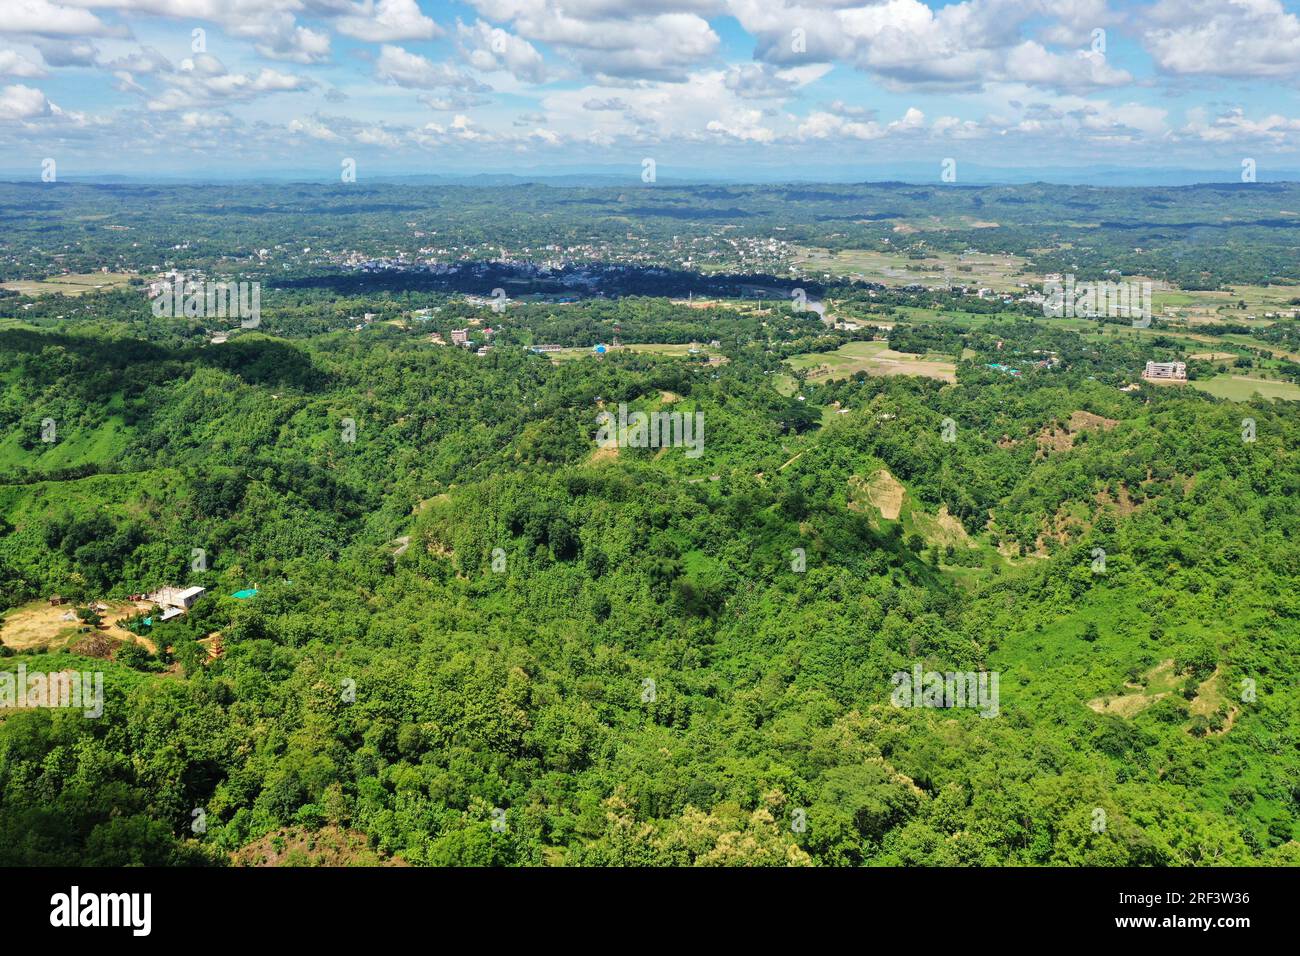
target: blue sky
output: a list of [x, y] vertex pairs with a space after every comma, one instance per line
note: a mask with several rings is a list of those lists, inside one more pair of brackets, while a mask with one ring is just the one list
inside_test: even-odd
[[0, 170], [38, 173], [43, 158], [55, 158], [63, 175], [115, 172], [137, 175], [261, 175], [287, 171], [328, 177], [349, 157], [365, 172], [559, 171], [587, 166], [639, 167], [650, 157], [667, 176], [675, 168], [718, 171], [742, 178], [747, 170], [783, 168], [807, 178], [830, 166], [935, 168], [943, 157], [989, 166], [1170, 166], [1232, 170], [1253, 158], [1261, 171], [1300, 168], [1300, 16], [1280, 0], [975, 0], [927, 4], [917, 0], [76, 0], [0, 0]]

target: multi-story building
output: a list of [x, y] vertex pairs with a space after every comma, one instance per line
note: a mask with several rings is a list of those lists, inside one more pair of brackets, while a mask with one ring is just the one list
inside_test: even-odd
[[1182, 362], [1161, 362], [1147, 361], [1143, 377], [1150, 379], [1161, 379], [1186, 380], [1186, 365]]

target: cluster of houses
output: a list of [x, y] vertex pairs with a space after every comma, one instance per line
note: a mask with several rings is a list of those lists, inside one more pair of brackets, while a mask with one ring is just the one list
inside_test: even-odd
[[[147, 602], [157, 606], [162, 610], [157, 619], [164, 622], [186, 613], [201, 596], [205, 594], [207, 589], [201, 586], [182, 588], [165, 585], [154, 592], [128, 595], [131, 602]], [[49, 597], [48, 602], [51, 608], [73, 603], [70, 598], [56, 594]], [[102, 602], [96, 602], [89, 605], [93, 610], [105, 612], [110, 609], [108, 605]], [[73, 611], [69, 611], [61, 616], [62, 621], [76, 621], [76, 615]]]
[[[467, 348], [471, 347], [472, 343], [469, 338], [470, 328], [452, 329], [450, 333], [453, 345]], [[431, 334], [430, 341], [434, 344], [443, 345], [447, 344], [439, 332]], [[493, 347], [489, 344], [485, 344], [478, 349], [476, 353], [481, 356], [486, 354]], [[496, 333], [491, 327], [487, 327], [482, 330], [484, 336], [489, 339]]]
[[1019, 369], [1000, 363], [987, 363], [986, 367], [1014, 377], [1022, 375]]

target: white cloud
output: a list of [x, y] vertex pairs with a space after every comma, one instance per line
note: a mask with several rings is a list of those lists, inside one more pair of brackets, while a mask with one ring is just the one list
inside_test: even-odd
[[705, 126], [709, 132], [722, 134], [726, 137], [742, 141], [762, 143], [772, 143], [777, 137], [776, 133], [762, 123], [763, 112], [757, 110], [737, 110], [731, 112], [730, 116], [723, 120], [711, 120]]
[[1300, 71], [1300, 18], [1286, 11], [1278, 0], [1161, 0], [1143, 15], [1145, 24], [1144, 43], [1160, 68], [1174, 74], [1265, 77], [1289, 75]]
[[107, 68], [137, 74], [171, 73], [175, 68], [170, 60], [159, 51], [151, 47], [141, 47], [139, 50], [114, 59], [105, 64]]
[[484, 92], [490, 88], [447, 63], [436, 63], [418, 54], [412, 53], [399, 46], [384, 44], [376, 63], [375, 73], [378, 78], [402, 87], [422, 89], [454, 89], [466, 92]]
[[249, 101], [267, 94], [308, 90], [315, 84], [309, 79], [264, 67], [255, 73], [230, 73], [218, 58], [208, 53], [201, 53], [183, 61], [178, 69], [160, 74], [166, 86], [164, 91], [149, 101], [148, 108], [152, 111], [167, 111], [214, 105], [232, 101]]
[[339, 142], [342, 138], [317, 117], [305, 117], [303, 118], [296, 118], [290, 122], [288, 128], [292, 133], [304, 135], [313, 139], [326, 142]]
[[831, 70], [830, 64], [811, 64], [806, 66], [778, 69], [768, 64], [749, 63], [733, 66], [727, 71], [725, 81], [727, 88], [740, 97], [748, 99], [781, 98], [790, 96], [801, 88], [819, 79]]
[[223, 112], [201, 111], [191, 111], [180, 114], [181, 126], [191, 130], [202, 129], [226, 129], [234, 125], [234, 120], [230, 115]]
[[1182, 137], [1207, 143], [1230, 144], [1251, 141], [1272, 145], [1296, 144], [1300, 137], [1300, 119], [1289, 118], [1279, 114], [1271, 114], [1256, 120], [1248, 119], [1241, 108], [1234, 108], [1207, 122], [1204, 109], [1190, 110], [1187, 124], [1179, 131]]
[[17, 84], [0, 88], [0, 121], [6, 122], [31, 119], [52, 114], [52, 106], [41, 90], [23, 85]]
[[303, 64], [323, 63], [329, 60], [331, 42], [329, 34], [293, 24], [285, 33], [278, 33], [272, 37], [271, 42], [257, 44], [256, 49], [259, 54], [268, 58]]
[[901, 118], [884, 125], [872, 120], [855, 120], [829, 111], [814, 111], [797, 128], [797, 137], [801, 140], [831, 140], [835, 139], [867, 141], [881, 139], [891, 135], [904, 134], [923, 130], [925, 117], [922, 111], [910, 106]]
[[[30, 145], [39, 131], [89, 142], [101, 129], [114, 129], [113, 143], [152, 151], [176, 125], [215, 138], [246, 119], [240, 139], [274, 148], [277, 132], [291, 152], [342, 141], [384, 149], [473, 149], [490, 144], [523, 152], [555, 148], [697, 150], [701, 156], [771, 150], [778, 158], [827, 157], [874, 142], [985, 139], [981, 147], [1031, 164], [1050, 154], [1059, 163], [1118, 149], [1183, 150], [1187, 159], [1251, 142], [1253, 151], [1300, 148], [1285, 88], [1264, 89], [1255, 80], [1300, 76], [1300, 18], [1288, 0], [1128, 0], [1112, 9], [1109, 0], [575, 0], [237, 0], [0, 0], [0, 81], [4, 95], [5, 146]], [[345, 64], [329, 64], [338, 35], [380, 83], [358, 83]], [[110, 103], [99, 117], [62, 109], [26, 83], [38, 79], [64, 103]], [[1214, 108], [1186, 109], [1204, 87], [1175, 78], [1201, 76], [1238, 79], [1200, 97]], [[363, 120], [312, 112], [344, 99], [367, 111]], [[191, 28], [207, 29], [210, 53], [188, 54]], [[1186, 122], [1173, 128], [1161, 92], [1175, 93]], [[1092, 32], [1110, 29], [1110, 51], [1091, 51]], [[753, 60], [743, 34], [736, 43], [736, 22], [753, 37]], [[321, 68], [303, 77], [285, 63]], [[435, 48], [416, 43], [451, 35]], [[849, 86], [845, 68], [860, 71]], [[256, 110], [232, 109], [256, 100]]]
[[54, 3], [49, 0], [4, 0], [3, 14], [0, 18], [0, 33], [17, 33], [48, 37], [59, 36], [104, 36], [120, 34], [120, 30], [109, 27], [88, 11]]
[[791, 65], [802, 63], [844, 61], [883, 80], [891, 89], [978, 89], [988, 82], [1023, 81], [1064, 89], [1116, 85], [1132, 79], [1124, 71], [1111, 68], [1102, 57], [1083, 57], [1078, 50], [1050, 51], [1039, 42], [1024, 39], [1024, 29], [1044, 19], [1043, 35], [1060, 40], [1089, 37], [1091, 27], [1112, 20], [1102, 0], [967, 0], [934, 9], [919, 0], [728, 0], [734, 15], [758, 41], [757, 57], [767, 62]]
[[369, 42], [389, 42], [401, 40], [425, 40], [443, 35], [444, 31], [431, 19], [423, 14], [415, 0], [361, 0], [351, 6], [348, 14], [337, 18], [334, 22], [339, 32], [345, 35]]
[[13, 50], [3, 49], [0, 53], [0, 75], [25, 78], [37, 78], [45, 76], [47, 72], [41, 64], [28, 58]]
[[547, 73], [543, 57], [532, 44], [500, 28], [494, 27], [479, 19], [472, 27], [458, 22], [458, 31], [462, 54], [471, 66], [485, 72], [508, 70], [516, 79], [533, 83], [542, 83], [546, 81]]
[[1081, 50], [1068, 54], [1050, 52], [1037, 42], [1026, 41], [1008, 51], [1000, 79], [1022, 82], [1045, 88], [1066, 90], [1125, 85], [1132, 82], [1133, 77], [1127, 71], [1110, 66], [1104, 55]]
[[393, 133], [381, 127], [373, 126], [358, 130], [353, 137], [354, 141], [360, 144], [378, 146], [388, 149], [397, 149], [401, 147], [401, 140]]
[[692, 4], [660, 0], [576, 0], [468, 0], [479, 12], [492, 21], [509, 22], [520, 37], [546, 44], [559, 51], [592, 76], [626, 79], [684, 79], [689, 69], [713, 57], [721, 42], [707, 20], [692, 9], [702, 7], [708, 12], [719, 12], [718, 4]]

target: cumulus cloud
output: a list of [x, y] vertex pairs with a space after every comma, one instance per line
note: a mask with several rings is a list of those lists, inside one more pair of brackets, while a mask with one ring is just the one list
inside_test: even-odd
[[581, 0], [573, 4], [559, 0], [469, 0], [472, 5], [490, 21], [510, 23], [517, 36], [549, 45], [595, 78], [683, 80], [689, 70], [713, 57], [721, 42], [706, 18], [695, 11], [721, 12], [718, 4], [675, 2], [671, 0]]
[[321, 142], [338, 142], [343, 138], [333, 131], [327, 124], [317, 117], [302, 117], [293, 119], [287, 127], [291, 133], [301, 135]]
[[1126, 71], [1112, 67], [1103, 54], [1080, 50], [1067, 55], [1049, 51], [1037, 42], [1026, 41], [1008, 51], [1001, 77], [1046, 88], [1067, 90], [1126, 85], [1132, 82], [1133, 76]]
[[1300, 18], [1286, 11], [1278, 0], [1161, 0], [1142, 16], [1146, 27], [1143, 37], [1144, 44], [1160, 68], [1175, 74], [1262, 77], [1290, 75], [1300, 71]]
[[266, 68], [250, 73], [234, 73], [227, 70], [221, 60], [211, 54], [201, 53], [181, 62], [178, 69], [162, 74], [166, 89], [149, 100], [148, 109], [156, 112], [177, 110], [235, 102], [249, 101], [267, 94], [308, 90], [315, 85], [310, 79]]
[[1081, 49], [1050, 51], [1037, 40], [1025, 40], [1024, 31], [1044, 18], [1043, 36], [1061, 40], [1088, 38], [1092, 27], [1111, 19], [1099, 0], [968, 0], [934, 9], [919, 0], [883, 0], [877, 3], [836, 0], [730, 0], [731, 10], [757, 41], [756, 58], [773, 64], [843, 61], [874, 75], [894, 89], [979, 89], [986, 83], [1004, 81], [1041, 82], [1053, 88], [1068, 89], [1117, 85], [1132, 80], [1126, 72], [1110, 67], [1101, 55], [1085, 56]]
[[1272, 145], [1295, 144], [1300, 137], [1300, 119], [1291, 118], [1275, 113], [1253, 120], [1247, 117], [1241, 108], [1235, 108], [1224, 112], [1212, 119], [1207, 119], [1205, 110], [1200, 107], [1189, 111], [1187, 124], [1178, 132], [1184, 138], [1209, 143], [1222, 143], [1229, 144], [1250, 141]]
[[45, 0], [5, 0], [3, 14], [0, 18], [0, 33], [26, 34], [43, 37], [74, 36], [103, 36], [120, 35], [125, 31], [107, 25], [88, 10], [58, 4]]
[[793, 93], [800, 85], [794, 76], [788, 75], [789, 71], [774, 70], [769, 64], [742, 64], [731, 67], [726, 74], [725, 79], [726, 87], [740, 97], [756, 99], [785, 97]]
[[403, 40], [425, 40], [443, 35], [444, 31], [431, 19], [423, 14], [415, 0], [361, 0], [348, 8], [348, 13], [337, 18], [334, 22], [338, 32], [368, 42], [389, 42]]
[[410, 52], [399, 46], [384, 44], [375, 66], [375, 75], [382, 80], [403, 87], [421, 89], [452, 89], [468, 92], [485, 92], [491, 89], [447, 62], [436, 63], [418, 54]]
[[727, 138], [748, 142], [763, 143], [770, 143], [776, 140], [777, 136], [776, 132], [764, 124], [762, 111], [752, 109], [746, 110], [732, 110], [727, 118], [711, 120], [706, 124], [706, 130], [711, 133], [720, 134]]
[[9, 122], [47, 116], [52, 112], [52, 105], [41, 90], [19, 84], [0, 87], [0, 122]]
[[142, 46], [139, 50], [108, 61], [104, 66], [115, 71], [123, 71], [133, 74], [169, 73], [175, 69], [170, 60], [159, 51], [151, 47]]
[[[1300, 70], [1300, 19], [1284, 0], [1082, 0], [513, 0], [463, 0], [458, 6], [417, 0], [0, 0], [0, 115], [10, 142], [34, 143], [34, 131], [90, 142], [96, 129], [114, 128], [114, 141], [153, 148], [178, 124], [194, 133], [195, 142], [240, 128], [240, 142], [288, 143], [295, 150], [343, 142], [383, 150], [506, 150], [679, 148], [714, 155], [828, 156], [837, 148], [859, 156], [863, 145], [981, 139], [1013, 156], [1077, 159], [1085, 147], [1200, 150], [1242, 143], [1279, 150], [1300, 147], [1296, 122], [1255, 80], [1291, 80]], [[1238, 80], [1237, 86], [1214, 90], [1215, 107], [1190, 110], [1172, 125], [1161, 90], [1193, 98], [1201, 87], [1177, 79], [1203, 76]], [[379, 83], [359, 83], [331, 58], [337, 36]], [[366, 106], [364, 120], [313, 112], [348, 101], [339, 84]], [[63, 104], [110, 104], [92, 117], [51, 103], [37, 85], [52, 90]], [[190, 53], [190, 29], [206, 28], [210, 52]], [[1110, 50], [1092, 40], [1097, 29], [1110, 30]], [[233, 105], [259, 101], [254, 121]], [[415, 45], [445, 36], [437, 47]]]
[[45, 76], [47, 72], [42, 64], [26, 57], [16, 51], [7, 49], [0, 49], [0, 75], [25, 78], [39, 78]]
[[850, 139], [864, 141], [881, 139], [892, 134], [907, 133], [923, 129], [925, 116], [922, 111], [910, 106], [899, 119], [883, 125], [873, 120], [856, 120], [828, 111], [814, 111], [798, 126], [797, 135], [802, 140]]
[[266, 42], [256, 44], [255, 49], [264, 57], [302, 64], [322, 63], [330, 58], [331, 41], [328, 33], [317, 31], [294, 24], [287, 26], [285, 30], [273, 33]]
[[462, 54], [468, 63], [476, 69], [486, 72], [506, 70], [519, 80], [535, 84], [546, 82], [547, 70], [543, 57], [532, 44], [502, 29], [478, 20], [472, 27], [458, 22], [458, 33]]

